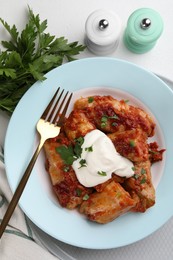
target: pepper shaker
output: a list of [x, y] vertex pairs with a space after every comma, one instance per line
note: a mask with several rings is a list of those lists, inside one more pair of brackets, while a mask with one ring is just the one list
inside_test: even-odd
[[131, 51], [135, 53], [141, 54], [150, 51], [155, 45], [158, 39], [161, 35], [163, 30], [163, 21], [159, 13], [152, 9], [148, 8], [140, 8], [142, 9], [138, 9], [131, 14], [128, 19], [127, 24], [124, 35], [124, 43], [127, 48]]
[[89, 15], [86, 21], [85, 28], [86, 33], [85, 42], [87, 46], [90, 51], [97, 55], [106, 55], [112, 53], [117, 48], [119, 40], [119, 38], [121, 30], [121, 22], [119, 17], [114, 13], [110, 11], [101, 9], [93, 12]]

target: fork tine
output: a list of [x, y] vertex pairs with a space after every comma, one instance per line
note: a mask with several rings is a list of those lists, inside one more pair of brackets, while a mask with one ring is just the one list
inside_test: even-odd
[[48, 122], [52, 122], [53, 121], [52, 118], [56, 109], [59, 102], [61, 98], [64, 91], [64, 89], [63, 89], [60, 94], [53, 108], [52, 109], [50, 114], [47, 120]]
[[[70, 102], [72, 97], [73, 93], [71, 93], [64, 107], [62, 113], [61, 110], [61, 109], [64, 103], [66, 98], [69, 93], [70, 92], [67, 92], [62, 102], [61, 103], [61, 104], [55, 116], [54, 115], [53, 123], [59, 126], [61, 126], [64, 120], [65, 116], [66, 113]], [[59, 120], [57, 121], [58, 116], [59, 116]], [[59, 115], [60, 113], [61, 112], [61, 115]]]
[[45, 120], [49, 112], [56, 97], [60, 89], [60, 86], [55, 93], [53, 97], [49, 103], [41, 116], [41, 118]]
[[60, 112], [63, 105], [68, 94], [68, 91], [67, 91], [62, 101], [61, 100], [61, 104], [60, 104], [58, 109], [54, 117], [53, 119], [52, 117], [52, 123], [55, 124], [56, 122], [57, 116], [60, 115]]

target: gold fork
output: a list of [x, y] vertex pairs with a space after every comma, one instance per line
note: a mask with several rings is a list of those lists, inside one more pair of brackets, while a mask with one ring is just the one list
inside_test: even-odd
[[20, 198], [28, 180], [39, 154], [46, 140], [50, 138], [56, 137], [59, 133], [65, 117], [66, 112], [68, 108], [70, 101], [72, 97], [72, 93], [66, 92], [65, 96], [63, 96], [63, 94], [64, 90], [60, 91], [62, 92], [57, 96], [60, 90], [60, 88], [59, 87], [48, 105], [37, 123], [36, 128], [40, 135], [40, 141], [38, 146], [26, 169], [24, 174], [20, 181], [14, 194], [1, 223], [0, 230], [0, 239], [11, 217]]

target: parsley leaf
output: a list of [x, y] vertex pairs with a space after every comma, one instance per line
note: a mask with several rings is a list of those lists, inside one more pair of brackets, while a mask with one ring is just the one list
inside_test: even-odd
[[140, 184], [142, 184], [146, 183], [146, 178], [143, 178], [140, 182]]
[[[103, 115], [101, 118], [101, 127], [103, 128], [107, 126], [108, 119], [112, 119], [119, 120], [119, 117], [115, 114], [112, 116]], [[112, 125], [115, 126], [118, 124], [115, 122], [113, 122]]]
[[94, 101], [94, 97], [88, 97], [88, 103], [92, 103]]
[[144, 174], [146, 174], [146, 170], [143, 168], [142, 167], [141, 172], [142, 176]]
[[76, 192], [77, 196], [80, 197], [82, 193], [82, 190], [78, 188], [77, 187]]
[[109, 116], [104, 115], [106, 116], [102, 116], [101, 121], [101, 127], [105, 127], [107, 125], [108, 117]]
[[107, 173], [103, 171], [98, 171], [97, 173], [102, 176], [107, 176]]
[[58, 152], [66, 165], [72, 165], [74, 161], [75, 159], [76, 161], [76, 158], [73, 151], [73, 147], [71, 146], [66, 147], [66, 146], [63, 145], [63, 146], [56, 147], [56, 152]]
[[91, 147], [87, 147], [86, 146], [85, 151], [92, 152], [93, 152], [93, 146], [89, 146]]
[[[56, 152], [59, 153], [62, 159], [66, 165], [72, 165], [73, 163], [76, 159], [81, 157], [82, 149], [82, 147], [81, 147], [84, 141], [84, 138], [82, 137], [78, 137], [80, 138], [75, 139], [75, 144], [74, 146], [70, 145], [69, 146], [61, 145], [63, 146], [56, 147]], [[81, 167], [85, 166], [81, 164]]]
[[84, 138], [82, 137], [80, 137], [76, 139], [75, 140], [74, 152], [78, 159], [79, 157], [80, 159], [82, 151], [82, 147], [81, 147], [84, 141]]
[[28, 6], [28, 20], [23, 30], [22, 30], [20, 34], [15, 25], [11, 26], [0, 17], [0, 22], [11, 37], [9, 41], [2, 41], [1, 43], [5, 50], [0, 53], [0, 109], [12, 113], [21, 98], [24, 94], [37, 80], [43, 81], [45, 78], [44, 74], [61, 65], [65, 61], [71, 61], [75, 59], [74, 56], [78, 54], [85, 49], [85, 46], [81, 45], [76, 41], [68, 44], [68, 40], [63, 37], [57, 38], [44, 31], [47, 29], [47, 19], [41, 22], [38, 14], [34, 15], [33, 11]]
[[89, 199], [89, 195], [87, 194], [86, 193], [83, 197], [84, 202], [85, 201]]
[[132, 148], [136, 146], [135, 141], [134, 140], [130, 140], [129, 143], [130, 147], [132, 147]]
[[83, 167], [87, 167], [87, 164], [85, 159], [81, 159], [79, 162], [81, 166], [80, 165], [79, 169]]

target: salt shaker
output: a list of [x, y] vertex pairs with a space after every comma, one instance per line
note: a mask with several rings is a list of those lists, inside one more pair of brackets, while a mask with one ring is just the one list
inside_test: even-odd
[[131, 14], [128, 19], [127, 24], [124, 35], [124, 42], [126, 47], [131, 51], [135, 53], [141, 54], [150, 51], [155, 45], [157, 41], [161, 35], [163, 30], [163, 21], [159, 13], [152, 9], [148, 8], [140, 8], [142, 9], [138, 9]]
[[88, 17], [85, 24], [85, 28], [86, 34], [85, 41], [86, 45], [90, 51], [97, 55], [106, 55], [112, 53], [117, 48], [120, 36], [121, 28], [121, 22], [120, 18], [116, 14], [111, 11], [107, 10], [100, 9], [91, 13]]

